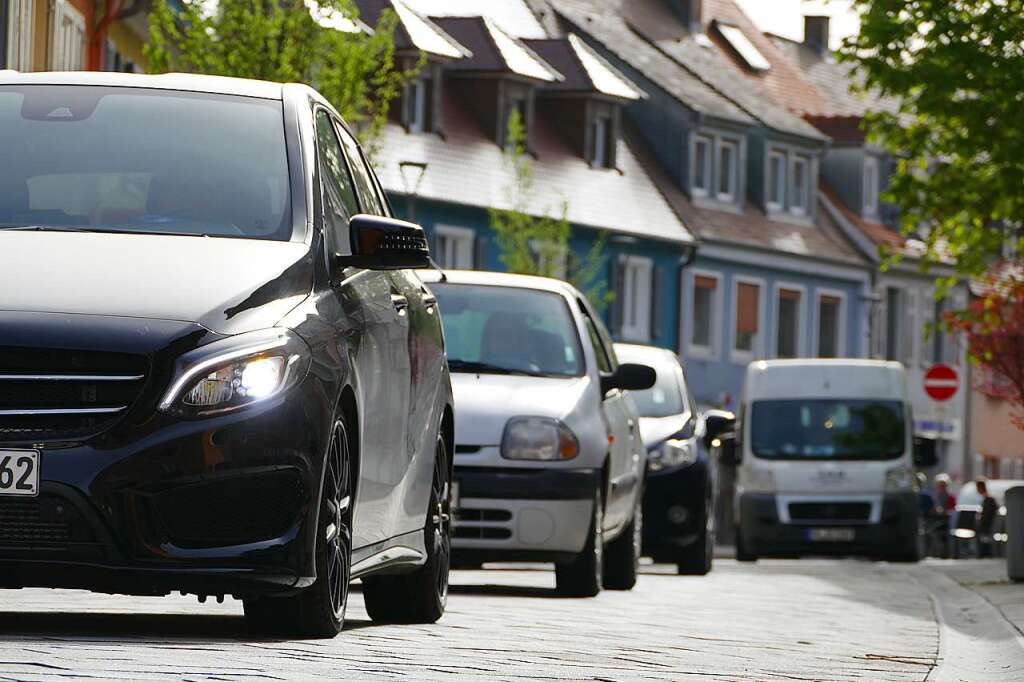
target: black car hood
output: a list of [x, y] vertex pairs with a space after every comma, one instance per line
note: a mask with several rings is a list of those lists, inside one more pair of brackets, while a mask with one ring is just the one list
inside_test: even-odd
[[204, 237], [73, 232], [0, 231], [0, 311], [77, 314], [169, 320], [195, 323], [219, 334], [229, 335], [273, 326], [309, 294], [312, 286], [312, 260], [309, 247], [301, 243]]

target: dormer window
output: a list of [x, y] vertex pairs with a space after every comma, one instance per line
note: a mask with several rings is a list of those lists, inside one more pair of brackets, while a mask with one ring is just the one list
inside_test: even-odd
[[877, 217], [879, 208], [879, 174], [878, 159], [873, 156], [866, 156], [864, 162], [863, 191], [863, 211], [865, 216], [870, 217]]
[[793, 162], [793, 178], [790, 211], [796, 215], [805, 215], [809, 214], [810, 198], [810, 161], [808, 157], [800, 155], [794, 155]]
[[524, 147], [529, 148], [529, 138], [532, 125], [532, 110], [530, 98], [531, 94], [529, 86], [516, 83], [504, 83], [503, 87], [499, 89], [501, 93], [501, 118], [499, 134], [499, 142], [503, 148], [510, 149], [512, 141], [509, 137], [509, 127], [513, 117], [513, 112], [517, 113], [522, 129]]
[[718, 170], [716, 193], [718, 201], [734, 203], [737, 195], [738, 166], [737, 161], [739, 144], [734, 140], [720, 139], [718, 144], [716, 161]]
[[692, 183], [692, 192], [694, 196], [707, 197], [710, 193], [711, 178], [712, 138], [704, 136], [697, 136], [694, 141], [693, 154]]
[[787, 159], [784, 153], [774, 150], [769, 153], [768, 174], [767, 208], [771, 211], [781, 211], [785, 208], [787, 185]]
[[411, 133], [434, 133], [439, 129], [437, 108], [439, 100], [437, 89], [440, 85], [439, 69], [436, 65], [428, 64], [413, 78], [406, 85], [403, 92], [401, 113], [403, 126]]
[[586, 135], [586, 160], [592, 167], [609, 169], [616, 167], [616, 151], [618, 136], [617, 112], [614, 105], [601, 102], [589, 102], [587, 108], [588, 127]]
[[810, 154], [788, 147], [774, 146], [767, 149], [764, 194], [764, 207], [768, 214], [789, 214], [802, 217], [810, 215], [812, 211], [815, 165]]

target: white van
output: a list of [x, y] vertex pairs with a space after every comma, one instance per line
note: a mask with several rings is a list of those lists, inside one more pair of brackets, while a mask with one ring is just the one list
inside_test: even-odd
[[899, 363], [856, 360], [786, 360], [753, 362], [748, 368], [737, 423], [733, 459], [738, 461], [735, 503], [737, 559], [749, 562], [759, 557], [813, 554], [858, 554], [903, 561], [916, 561], [919, 557], [920, 506], [914, 468], [912, 420], [904, 370]]

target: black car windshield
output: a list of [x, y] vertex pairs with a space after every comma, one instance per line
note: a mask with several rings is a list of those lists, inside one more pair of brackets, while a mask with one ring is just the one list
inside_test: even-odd
[[32, 85], [28, 86], [0, 86], [0, 149], [5, 160], [0, 166], [0, 228], [115, 231], [286, 240], [292, 236], [289, 178], [281, 101], [221, 95], [118, 87]]
[[513, 374], [559, 377], [582, 376], [584, 365], [578, 333], [567, 304], [563, 297], [555, 293], [520, 288], [437, 283], [430, 286], [439, 302], [444, 327], [449, 364], [453, 372]]
[[683, 414], [689, 410], [680, 380], [678, 367], [668, 363], [659, 363], [654, 365], [657, 375], [655, 386], [642, 391], [631, 391], [630, 394], [633, 398], [640, 417], [659, 418]]
[[806, 399], [794, 400], [773, 400], [753, 402], [751, 410], [750, 438], [753, 453], [758, 457], [776, 459], [891, 459], [903, 454], [905, 447], [905, 421], [903, 404], [897, 401]]

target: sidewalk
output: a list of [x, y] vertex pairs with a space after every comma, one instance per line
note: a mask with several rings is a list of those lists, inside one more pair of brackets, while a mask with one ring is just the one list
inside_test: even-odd
[[928, 560], [924, 565], [945, 575], [980, 596], [999, 611], [1017, 630], [1020, 634], [1024, 635], [1024, 585], [1011, 582], [1007, 575], [1006, 561], [1002, 559], [985, 559], [956, 561]]

